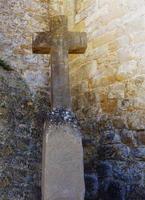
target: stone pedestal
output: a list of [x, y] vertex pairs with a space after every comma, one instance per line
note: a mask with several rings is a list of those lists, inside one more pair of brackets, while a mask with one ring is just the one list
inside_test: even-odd
[[43, 140], [43, 158], [42, 181], [42, 192], [43, 200], [84, 200], [85, 187], [84, 184], [84, 174], [83, 159], [83, 155], [82, 140], [79, 132], [77, 128], [72, 127], [69, 123], [55, 124], [47, 124], [45, 128], [45, 134]]

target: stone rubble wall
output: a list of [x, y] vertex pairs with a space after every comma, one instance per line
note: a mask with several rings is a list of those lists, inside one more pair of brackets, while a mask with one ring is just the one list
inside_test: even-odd
[[0, 154], [0, 164], [1, 168], [0, 173], [0, 200], [11, 200], [9, 199], [17, 200], [40, 200], [41, 192], [41, 163], [42, 131], [43, 123], [40, 119], [40, 114], [38, 106], [38, 102], [35, 102], [35, 107], [29, 89], [24, 81], [17, 72], [13, 71], [7, 71], [0, 65], [0, 126], [0, 145], [1, 149]]
[[[99, 121], [102, 119], [107, 119], [111, 120], [115, 128], [125, 128], [138, 131], [145, 129], [145, 66], [145, 42], [144, 44], [145, 36], [145, 0], [136, 0], [86, 0], [68, 1], [66, 0], [66, 12], [71, 20], [69, 20], [69, 26], [74, 31], [83, 31], [87, 32], [88, 38], [88, 47], [86, 53], [83, 55], [70, 55], [70, 72], [72, 89], [71, 87], [73, 108], [80, 120], [85, 121], [88, 127], [90, 124], [90, 120]], [[71, 8], [76, 8], [74, 13]]]
[[16, 0], [1, 0], [0, 3], [0, 54], [1, 59], [3, 59], [20, 73], [21, 73], [31, 88], [34, 93], [39, 87], [43, 87], [48, 84], [49, 70], [49, 55], [36, 55], [32, 54], [32, 33], [47, 30], [49, 29], [48, 25], [49, 17], [49, 7], [48, 0], [31, 0], [33, 1], [25, 0], [18, 1]]
[[145, 1], [129, 0], [120, 1], [110, 0], [69, 0], [61, 1], [35, 0], [30, 1], [26, 0], [18, 1], [14, 0], [10, 1], [6, 0], [1, 0], [0, 5], [0, 53], [2, 58], [21, 73], [33, 91], [46, 86], [48, 92], [50, 84], [49, 79], [50, 70], [49, 55], [33, 55], [31, 47], [32, 43], [32, 34], [35, 32], [49, 30], [49, 17], [53, 15], [66, 13], [69, 18], [69, 26], [71, 30], [78, 31], [86, 31], [88, 36], [88, 48], [85, 55], [74, 55], [70, 56], [70, 68], [72, 98], [73, 108], [80, 120], [89, 126], [90, 120], [99, 121], [102, 119], [111, 119], [116, 128], [120, 128], [124, 127], [128, 129], [140, 131], [145, 129], [145, 100], [144, 91], [145, 87], [144, 52], [145, 46], [144, 42], [145, 36]]
[[[81, 125], [84, 137], [85, 176], [86, 188], [86, 196], [85, 200], [101, 199], [106, 200], [118, 199], [133, 200], [143, 200], [145, 195], [144, 193], [145, 189], [145, 145], [144, 141], [145, 133], [145, 60], [145, 30], [145, 0], [82, 0], [70, 1], [66, 1], [66, 11], [69, 17], [69, 26], [72, 31], [83, 31], [87, 32], [88, 38], [88, 47], [85, 55], [70, 55], [70, 71], [71, 87], [73, 109], [77, 116]], [[75, 10], [75, 12], [72, 12], [72, 3]]]
[[[15, 134], [31, 134], [31, 124], [34, 123], [32, 117], [27, 114], [37, 112], [36, 125], [43, 124], [46, 108], [49, 103], [45, 92], [42, 88], [49, 90], [49, 55], [32, 55], [31, 44], [33, 32], [49, 30], [49, 17], [55, 15], [67, 13], [69, 20], [69, 28], [73, 31], [83, 31], [87, 32], [88, 38], [88, 49], [84, 55], [70, 55], [70, 74], [73, 109], [77, 116], [81, 125], [85, 137], [83, 141], [84, 145], [86, 183], [89, 177], [89, 183], [94, 181], [93, 187], [93, 194], [90, 185], [86, 189], [86, 200], [88, 195], [91, 200], [96, 199], [98, 195], [103, 199], [120, 199], [137, 200], [143, 200], [145, 195], [145, 125], [145, 69], [144, 65], [145, 61], [144, 55], [145, 47], [145, 0], [63, 0], [34, 0], [30, 1], [26, 0], [17, 1], [0, 0], [0, 53], [2, 58], [22, 75], [33, 92], [39, 90], [41, 93], [38, 99], [39, 106], [30, 110], [28, 102], [28, 111], [23, 106], [23, 101], [29, 92], [26, 89], [22, 96], [20, 91], [13, 86], [13, 77], [5, 76], [4, 83], [10, 84], [7, 90], [3, 91], [9, 98], [2, 95], [9, 103], [11, 98], [11, 91], [19, 99], [11, 103], [15, 105], [18, 112], [12, 113], [13, 117], [10, 114], [10, 119], [17, 119], [11, 128]], [[6, 176], [0, 184], [8, 190], [2, 190], [3, 200], [9, 195], [8, 199], [25, 199], [25, 195], [31, 195], [34, 188], [34, 182], [38, 182], [35, 187], [37, 197], [32, 196], [29, 199], [40, 199], [40, 177], [38, 178], [40, 170], [40, 152], [38, 152], [39, 161], [37, 170], [31, 174], [28, 170], [28, 175], [25, 180], [26, 184], [24, 192], [19, 188], [22, 193], [20, 198], [18, 196], [17, 189], [12, 193], [10, 192], [13, 183], [17, 186], [23, 175], [19, 176], [17, 184], [15, 182], [14, 173]], [[12, 139], [12, 146], [3, 148], [2, 155], [7, 162], [5, 167], [10, 167], [13, 169], [7, 171], [14, 172], [15, 166], [9, 166], [9, 157], [11, 160], [11, 153], [17, 160], [17, 154], [24, 145], [22, 140], [22, 147], [13, 146], [15, 135]], [[28, 135], [31, 142], [25, 147], [29, 150], [33, 136], [37, 137], [38, 127], [34, 127], [34, 135]], [[38, 138], [34, 138], [34, 147], [40, 149], [40, 134]], [[30, 125], [28, 132], [23, 129], [24, 125]], [[31, 188], [28, 187], [28, 183], [33, 176]], [[9, 111], [7, 107], [3, 110], [3, 101], [2, 104], [2, 109], [4, 113]], [[33, 159], [31, 163], [32, 152], [29, 161], [33, 168]], [[21, 112], [27, 115], [26, 119], [21, 116]], [[15, 123], [21, 124], [18, 131]], [[7, 129], [1, 133], [10, 133]], [[46, 106], [40, 113], [41, 106]], [[24, 162], [20, 173], [23, 173]], [[22, 111], [21, 109], [20, 103], [22, 97]], [[18, 163], [18, 169], [22, 165]], [[99, 185], [100, 191], [98, 191], [97, 185]], [[118, 191], [114, 195], [112, 191]], [[39, 99], [44, 95], [41, 101]], [[13, 106], [9, 105], [11, 110]], [[25, 155], [29, 154], [28, 150]]]

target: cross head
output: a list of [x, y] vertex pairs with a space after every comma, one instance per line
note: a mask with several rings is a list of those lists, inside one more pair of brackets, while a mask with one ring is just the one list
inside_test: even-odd
[[55, 16], [50, 19], [50, 31], [46, 32], [41, 32], [34, 34], [33, 39], [32, 45], [33, 53], [40, 54], [50, 54], [51, 56], [51, 99], [52, 107], [55, 108], [59, 108], [64, 107], [62, 108], [70, 109], [71, 107], [71, 103], [70, 86], [69, 77], [68, 54], [83, 54], [85, 51], [87, 47], [87, 37], [85, 32], [72, 32], [68, 31], [68, 21], [66, 16], [62, 15], [58, 16]]

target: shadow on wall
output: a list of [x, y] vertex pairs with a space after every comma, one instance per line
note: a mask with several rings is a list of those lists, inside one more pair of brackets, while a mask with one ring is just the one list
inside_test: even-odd
[[[87, 186], [91, 181], [93, 193], [95, 187], [95, 191], [100, 190], [96, 195], [108, 195], [99, 197], [102, 199], [144, 199], [144, 188], [145, 184], [144, 175], [144, 160], [145, 150], [144, 146], [145, 128], [145, 111], [144, 96], [145, 82], [144, 59], [145, 46], [144, 42], [145, 36], [144, 27], [145, 29], [144, 21], [145, 17], [142, 15], [145, 10], [143, 1], [139, 3], [135, 0], [134, 2], [130, 1], [120, 2], [120, 1], [86, 1], [77, 1], [77, 12], [74, 18], [74, 30], [86, 31], [88, 36], [88, 48], [86, 54], [81, 56], [70, 56], [70, 66], [71, 86], [73, 109], [79, 119], [84, 135], [85, 144], [84, 148], [85, 160], [86, 178], [88, 181]], [[103, 174], [104, 178], [100, 178], [100, 171], [97, 170], [97, 163], [103, 163], [109, 167], [111, 176]], [[98, 183], [100, 189], [97, 189], [97, 179]], [[104, 137], [108, 141], [102, 141]], [[117, 193], [112, 194], [116, 189]], [[102, 185], [99, 184], [101, 179]], [[92, 183], [94, 182], [96, 186]]]

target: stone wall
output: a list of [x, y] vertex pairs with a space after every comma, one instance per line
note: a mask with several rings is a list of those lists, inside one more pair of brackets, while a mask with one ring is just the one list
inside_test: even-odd
[[[19, 85], [19, 79], [15, 80], [13, 74], [11, 78], [8, 72], [1, 73], [3, 83], [1, 112], [2, 116], [7, 117], [5, 113], [9, 112], [11, 121], [14, 126], [5, 124], [6, 118], [2, 119], [7, 128], [10, 126], [11, 133], [16, 133], [13, 135], [4, 134], [13, 144], [5, 147], [5, 142], [2, 151], [2, 155], [6, 164], [7, 172], [11, 171], [14, 173], [6, 175], [1, 184], [4, 189], [4, 193], [2, 190], [3, 199], [28, 199], [26, 195], [30, 196], [34, 188], [28, 186], [32, 177], [32, 187], [36, 183], [36, 194], [38, 197], [31, 196], [31, 199], [40, 199], [40, 177], [38, 177], [40, 172], [40, 152], [38, 152], [38, 157], [33, 160], [34, 154], [33, 147], [41, 151], [40, 144], [41, 139], [39, 130], [37, 126], [43, 125], [44, 120], [49, 103], [46, 95], [45, 90], [49, 91], [49, 56], [39, 55], [32, 55], [31, 44], [32, 33], [49, 29], [49, 16], [66, 13], [69, 18], [69, 29], [75, 31], [86, 31], [88, 36], [88, 49], [84, 55], [70, 55], [70, 69], [71, 87], [73, 109], [77, 115], [84, 133], [84, 147], [86, 179], [93, 179], [95, 183], [95, 195], [100, 195], [99, 198], [104, 199], [121, 199], [136, 200], [136, 196], [140, 200], [144, 200], [145, 182], [145, 107], [145, 79], [144, 56], [145, 46], [144, 42], [145, 36], [145, 0], [139, 0], [57, 0], [34, 0], [30, 1], [26, 0], [16, 1], [1, 0], [0, 5], [0, 51], [1, 57], [20, 73], [25, 79], [33, 92], [39, 89], [38, 98], [36, 94], [36, 102], [37, 106], [34, 106], [32, 101], [29, 93], [29, 89], [20, 90]], [[23, 154], [30, 156], [28, 160], [32, 168], [36, 168], [32, 173], [26, 172], [25, 180], [20, 182], [26, 183], [24, 193], [21, 189], [23, 185], [18, 188], [22, 193], [20, 198], [18, 197], [17, 187], [20, 179], [23, 180], [23, 175], [20, 174], [16, 183], [14, 178], [15, 174], [15, 167], [21, 167], [21, 163], [17, 162], [17, 155], [22, 157], [23, 162], [25, 158]], [[17, 135], [22, 134], [21, 145], [13, 142], [17, 140]], [[25, 132], [30, 140], [25, 146], [23, 139]], [[16, 184], [16, 192], [11, 193], [9, 189]], [[15, 158], [9, 167], [9, 159], [12, 160], [12, 154]], [[38, 161], [38, 167], [33, 167], [33, 162]], [[6, 129], [1, 133], [9, 133], [9, 129]], [[20, 148], [24, 149], [21, 156], [19, 150]], [[89, 192], [88, 199], [93, 199]], [[100, 191], [98, 192], [97, 184], [99, 184]], [[27, 132], [24, 126], [29, 126]], [[24, 163], [21, 171], [23, 174]], [[34, 126], [33, 133], [31, 124]], [[30, 149], [33, 153], [29, 155]], [[111, 191], [118, 191], [115, 194]], [[89, 185], [86, 189], [91, 189]], [[34, 141], [34, 145], [30, 144]]]
[[[127, 128], [127, 129], [140, 131], [145, 129], [145, 97], [144, 93], [145, 87], [145, 52], [145, 42], [144, 44], [145, 36], [145, 0], [123, 0], [78, 0], [76, 1], [66, 1], [66, 9], [70, 19], [69, 21], [71, 29], [75, 31], [86, 31], [88, 36], [88, 48], [85, 55], [74, 55], [70, 56], [70, 72], [72, 89], [71, 87], [73, 102], [73, 108], [80, 120], [85, 121], [88, 127], [90, 126], [90, 121], [100, 122], [100, 120], [107, 119], [111, 120], [115, 128]], [[75, 8], [75, 12], [71, 12], [73, 7]]]
[[39, 87], [43, 87], [48, 84], [49, 70], [48, 68], [49, 64], [49, 60], [47, 55], [32, 55], [32, 34], [39, 31], [48, 30], [48, 21], [49, 17], [48, 6], [48, 0], [31, 0], [33, 1], [25, 0], [18, 1], [16, 0], [1, 0], [0, 3], [0, 57], [3, 59], [14, 68], [22, 74], [33, 91], [36, 91]]
[[[70, 55], [70, 73], [73, 110], [77, 115], [81, 125], [84, 137], [85, 178], [86, 180], [86, 200], [100, 199], [109, 200], [115, 199], [140, 200], [144, 200], [145, 176], [144, 172], [145, 168], [145, 146], [144, 142], [145, 132], [145, 63], [145, 30], [145, 0], [84, 0], [66, 1], [66, 11], [69, 17], [69, 27], [74, 31], [83, 31], [87, 32], [88, 38], [88, 47], [85, 55]], [[72, 12], [72, 8], [76, 9]]]
[[[41, 192], [40, 186], [41, 182], [41, 157], [42, 135], [42, 129], [43, 123], [40, 122], [40, 117], [38, 121], [37, 119], [39, 115], [35, 114], [39, 112], [38, 106], [35, 107], [29, 89], [24, 81], [17, 72], [9, 70], [3, 69], [3, 65], [0, 65], [0, 126], [0, 145], [1, 149], [0, 156], [1, 157], [0, 162], [1, 169], [0, 172], [0, 200], [11, 200], [9, 199], [17, 200], [40, 200]], [[36, 105], [38, 105], [37, 101]]]
[[144, 51], [145, 47], [144, 42], [145, 34], [144, 30], [145, 24], [145, 9], [144, 0], [137, 1], [137, 0], [130, 1], [130, 0], [119, 1], [111, 0], [64, 0], [54, 1], [42, 0], [32, 1], [24, 0], [20, 2], [15, 0], [9, 1], [2, 0], [0, 3], [0, 51], [1, 57], [22, 74], [33, 91], [46, 86], [48, 91], [49, 75], [49, 55], [33, 55], [31, 50], [32, 36], [33, 32], [41, 31], [49, 29], [49, 15], [63, 14], [65, 10], [69, 18], [69, 28], [75, 31], [86, 31], [88, 36], [88, 48], [85, 55], [77, 55], [70, 56], [70, 70], [73, 102], [73, 109], [81, 120], [90, 126], [90, 120], [99, 121], [102, 119], [110, 119], [115, 127], [120, 128], [124, 127], [133, 130], [144, 130], [145, 126], [144, 109], [145, 105], [144, 96], [145, 81], [144, 58]]

